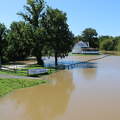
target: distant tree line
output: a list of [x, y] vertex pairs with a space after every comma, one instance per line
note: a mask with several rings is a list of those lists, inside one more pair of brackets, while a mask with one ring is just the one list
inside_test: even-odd
[[95, 48], [99, 48], [99, 41], [98, 34], [96, 30], [92, 28], [86, 28], [81, 34], [81, 35], [76, 36], [75, 39], [76, 42], [80, 41], [87, 42], [88, 42], [90, 47]]
[[99, 37], [100, 41], [100, 48], [101, 50], [110, 51], [120, 51], [120, 36], [115, 37], [111, 36], [101, 36]]
[[6, 62], [19, 60], [24, 59], [29, 56], [35, 56], [38, 64], [43, 66], [44, 65], [44, 61], [42, 60], [42, 56], [54, 56], [55, 58], [55, 64], [57, 67], [58, 63], [58, 57], [64, 57], [68, 55], [68, 54], [72, 49], [75, 43], [79, 42], [80, 41], [89, 42], [90, 47], [95, 48], [97, 48], [101, 50], [112, 51], [120, 51], [120, 37], [104, 36], [98, 36], [98, 34], [96, 30], [92, 28], [86, 28], [80, 35], [76, 36], [70, 31], [69, 26], [67, 23], [67, 14], [62, 11], [58, 9], [53, 9], [46, 4], [44, 0], [27, 0], [27, 4], [24, 7], [24, 11], [22, 12], [17, 13], [17, 15], [21, 16], [24, 20], [17, 22], [12, 22], [9, 29], [7, 29], [5, 25], [1, 23], [0, 24], [0, 69], [2, 64], [2, 63]]
[[99, 50], [112, 51], [120, 51], [120, 36], [115, 37], [111, 36], [98, 36], [98, 34], [96, 30], [92, 28], [86, 28], [80, 35], [76, 36], [75, 37], [75, 42], [77, 43], [78, 41], [89, 42], [90, 47], [94, 48], [98, 48]]

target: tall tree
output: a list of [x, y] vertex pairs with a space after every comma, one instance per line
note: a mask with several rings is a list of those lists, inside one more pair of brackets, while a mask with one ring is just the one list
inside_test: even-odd
[[47, 32], [47, 39], [48, 47], [52, 49], [50, 50], [54, 53], [55, 59], [55, 64], [57, 67], [58, 63], [58, 57], [64, 57], [71, 51], [73, 44], [74, 35], [73, 35], [71, 31], [70, 33], [69, 27], [67, 23], [67, 18], [66, 13], [63, 12], [57, 9], [53, 9], [48, 7], [47, 10], [46, 14], [43, 20], [43, 25]]
[[32, 25], [34, 33], [33, 31], [34, 46], [33, 47], [34, 51], [34, 55], [36, 56], [38, 63], [38, 64], [42, 65], [44, 64], [42, 58], [42, 46], [43, 46], [42, 42], [44, 39], [43, 40], [41, 34], [37, 33], [39, 32], [37, 31], [42, 32], [42, 30], [40, 30], [41, 26], [40, 22], [43, 16], [44, 16], [44, 12], [45, 4], [44, 0], [27, 0], [27, 5], [24, 6], [25, 10], [25, 13], [20, 12], [20, 13], [17, 14], [21, 16], [22, 16], [24, 20]]
[[90, 47], [97, 48], [99, 47], [99, 39], [97, 37], [98, 34], [95, 29], [89, 28], [85, 29], [82, 33], [83, 41], [88, 42], [89, 42], [90, 46]]
[[3, 53], [4, 43], [5, 37], [6, 29], [5, 25], [0, 23], [0, 69], [2, 65], [2, 59]]
[[13, 22], [10, 27], [7, 37], [8, 46], [7, 51], [7, 56], [9, 60], [18, 60], [23, 59], [28, 56], [30, 55], [32, 44], [33, 43], [31, 39], [32, 35], [31, 32], [32, 34], [32, 30], [30, 25], [25, 23], [26, 22], [19, 21], [21, 22]]
[[74, 41], [75, 39], [75, 43], [79, 43], [77, 42], [82, 41], [84, 40], [82, 36], [78, 35], [79, 36], [75, 36]]

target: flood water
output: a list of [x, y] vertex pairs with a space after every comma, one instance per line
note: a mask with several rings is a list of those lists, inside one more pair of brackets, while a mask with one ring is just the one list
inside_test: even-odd
[[60, 71], [44, 78], [50, 80], [50, 82], [46, 84], [38, 86], [31, 88], [29, 88], [18, 90], [0, 99], [0, 120], [120, 120], [120, 57], [118, 56], [110, 56], [105, 58], [91, 63], [91, 67], [83, 65], [83, 67], [67, 70]]

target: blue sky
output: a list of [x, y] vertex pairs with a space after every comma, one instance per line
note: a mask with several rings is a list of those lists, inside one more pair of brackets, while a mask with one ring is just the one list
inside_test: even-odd
[[[91, 27], [96, 29], [100, 36], [101, 35], [105, 35], [120, 36], [120, 0], [46, 0], [47, 3], [54, 8], [58, 8], [62, 10], [67, 13], [68, 19], [68, 23], [70, 26], [71, 31], [76, 35], [80, 34], [85, 28], [87, 28]], [[20, 11], [23, 11], [23, 5], [25, 5], [26, 1], [27, 0], [1, 0], [0, 3], [0, 22], [4, 23], [7, 27], [8, 26], [10, 25], [12, 21], [17, 21], [21, 20], [21, 17], [17, 16], [16, 13]]]

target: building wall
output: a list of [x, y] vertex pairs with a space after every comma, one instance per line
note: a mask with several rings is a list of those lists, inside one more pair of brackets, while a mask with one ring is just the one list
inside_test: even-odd
[[89, 43], [86, 43], [82, 41], [81, 41], [76, 44], [75, 45], [72, 51], [72, 53], [76, 54], [75, 53], [77, 54], [80, 53], [83, 53], [82, 48], [89, 48]]

